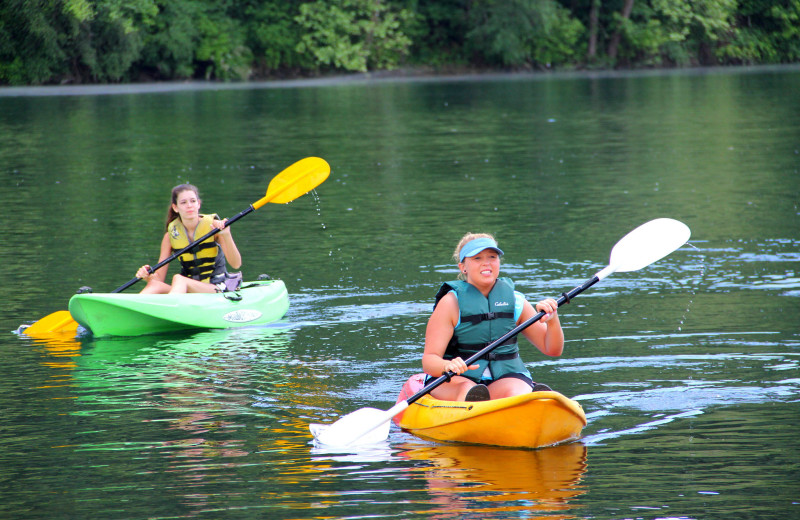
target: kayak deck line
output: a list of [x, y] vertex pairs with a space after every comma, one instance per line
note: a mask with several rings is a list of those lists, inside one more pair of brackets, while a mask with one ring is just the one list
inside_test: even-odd
[[[582, 410], [582, 406], [578, 403], [555, 391], [542, 391], [503, 398], [493, 399], [485, 401], [446, 401], [436, 400], [432, 403], [422, 400], [412, 404], [411, 406], [417, 405], [434, 409], [439, 408], [450, 408], [461, 409], [469, 411], [484, 403], [498, 403], [504, 400], [515, 400], [522, 401], [523, 404], [529, 401], [537, 399], [550, 399], [555, 400], [564, 406], [574, 411], [579, 415]], [[491, 410], [487, 410], [487, 412], [493, 411], [496, 407], [493, 405]], [[508, 407], [517, 404], [509, 402]]]

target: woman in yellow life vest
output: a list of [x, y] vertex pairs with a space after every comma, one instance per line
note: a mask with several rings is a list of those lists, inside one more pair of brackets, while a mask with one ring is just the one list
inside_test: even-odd
[[136, 276], [146, 281], [148, 285], [140, 292], [153, 294], [160, 293], [211, 293], [221, 290], [226, 271], [226, 260], [235, 270], [241, 266], [241, 255], [226, 224], [227, 219], [219, 220], [215, 214], [205, 215], [200, 213], [201, 201], [198, 190], [194, 185], [183, 184], [173, 187], [166, 222], [166, 232], [161, 242], [159, 262], [173, 254], [214, 229], [222, 230], [179, 257], [182, 268], [181, 273], [173, 276], [170, 285], [165, 282], [168, 265], [153, 273], [149, 273], [150, 265], [144, 265], [137, 271]]
[[521, 293], [515, 291], [512, 279], [500, 277], [500, 257], [504, 254], [492, 235], [467, 233], [460, 241], [454, 253], [460, 272], [458, 280], [446, 282], [438, 292], [433, 313], [428, 320], [422, 364], [429, 380], [450, 372], [457, 374], [431, 392], [432, 397], [442, 400], [475, 401], [501, 398], [550, 388], [532, 381], [530, 373], [520, 358], [516, 337], [506, 341], [472, 365], [467, 366], [464, 360], [499, 338], [540, 311], [545, 313], [544, 317], [522, 331], [523, 335], [546, 356], [561, 356], [565, 339], [557, 313], [558, 305], [554, 299], [544, 299], [532, 306]]

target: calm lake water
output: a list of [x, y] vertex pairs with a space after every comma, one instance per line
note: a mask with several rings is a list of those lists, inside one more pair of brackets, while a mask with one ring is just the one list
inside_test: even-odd
[[[345, 80], [209, 87], [91, 88], [0, 89], [0, 200], [6, 229], [2, 257], [7, 276], [1, 313], [0, 358], [0, 517], [19, 519], [88, 518], [327, 518], [782, 519], [800, 516], [800, 271], [800, 67], [592, 75], [490, 76], [439, 79]], [[307, 424], [332, 421], [363, 406], [389, 409], [406, 378], [419, 371], [425, 325], [438, 284], [456, 276], [450, 254], [465, 231], [492, 231], [506, 252], [503, 270], [531, 300], [559, 295], [605, 267], [612, 245], [632, 228], [657, 216], [683, 220], [693, 231], [690, 243], [644, 271], [614, 274], [559, 311], [567, 339], [564, 356], [548, 359], [523, 342], [523, 357], [536, 379], [581, 402], [590, 420], [579, 442], [538, 451], [437, 444], [393, 428], [387, 443], [361, 449], [333, 451], [314, 446]], [[89, 335], [34, 340], [13, 331], [61, 308], [80, 286], [108, 292], [130, 279], [140, 265], [156, 261], [170, 187], [188, 181], [200, 186], [205, 209], [230, 217], [262, 197], [270, 180], [285, 167], [306, 156], [322, 156], [332, 165], [332, 176], [314, 193], [287, 205], [269, 204], [234, 225], [233, 232], [243, 256], [246, 279], [265, 273], [285, 280], [292, 302], [285, 320], [266, 327], [99, 340]]]

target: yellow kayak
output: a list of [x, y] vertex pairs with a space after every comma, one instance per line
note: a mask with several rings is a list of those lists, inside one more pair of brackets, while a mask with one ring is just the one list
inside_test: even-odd
[[[405, 430], [416, 435], [434, 440], [511, 447], [537, 448], [554, 445], [578, 439], [582, 429], [587, 423], [581, 404], [554, 391], [543, 391], [494, 400], [472, 402], [442, 401], [426, 395], [411, 404], [405, 411], [394, 418], [395, 423]], [[407, 381], [397, 401], [407, 399], [424, 387], [424, 374], [416, 374]]]

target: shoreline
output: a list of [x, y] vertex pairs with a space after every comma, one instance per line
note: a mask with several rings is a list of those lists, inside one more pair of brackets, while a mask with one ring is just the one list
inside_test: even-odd
[[434, 72], [422, 69], [407, 69], [303, 78], [236, 82], [205, 81], [201, 80], [108, 84], [59, 85], [37, 86], [0, 86], [0, 98], [5, 97], [86, 96], [165, 93], [200, 91], [247, 90], [289, 88], [307, 88], [372, 83], [438, 82], [488, 81], [515, 79], [526, 80], [611, 79], [619, 78], [673, 75], [702, 75], [732, 73], [748, 74], [753, 73], [800, 71], [800, 63], [789, 64], [646, 69], [549, 71], [517, 72], [512, 71]]

